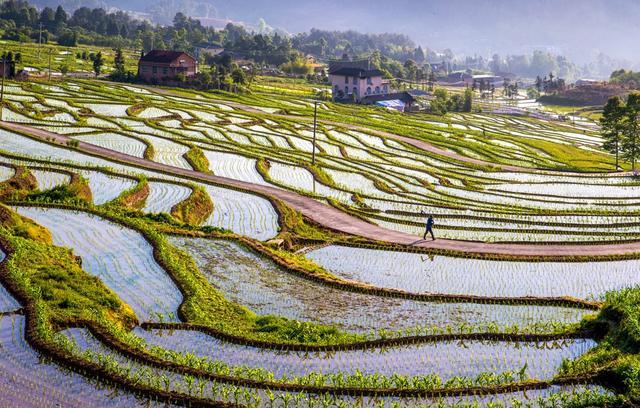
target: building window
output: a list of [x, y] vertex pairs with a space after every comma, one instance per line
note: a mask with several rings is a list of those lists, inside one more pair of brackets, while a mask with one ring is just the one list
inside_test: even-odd
[[157, 67], [154, 66], [152, 69], [152, 71], [154, 75], [157, 74]]
[[367, 78], [367, 83], [368, 85], [372, 85], [372, 78], [370, 77]]
[[358, 89], [357, 87], [353, 87], [353, 94], [358, 95]]
[[142, 66], [141, 69], [142, 72], [146, 72], [148, 71], [148, 67], [146, 66]]
[[349, 82], [349, 77], [347, 76], [345, 76], [345, 84], [348, 84]]
[[334, 93], [337, 95], [339, 91], [339, 86], [337, 85], [335, 85], [334, 89]]
[[388, 87], [389, 86], [385, 85], [383, 87], [383, 93], [386, 94], [388, 93]]
[[375, 88], [375, 94], [379, 94], [380, 92], [380, 88], [381, 87], [377, 86]]
[[371, 94], [372, 89], [371, 87], [367, 87], [366, 94], [369, 95]]
[[358, 81], [358, 78], [357, 77], [353, 77], [353, 85], [357, 85]]
[[345, 86], [345, 94], [346, 96], [349, 92], [349, 87], [347, 86]]
[[164, 67], [163, 70], [163, 75], [167, 75], [168, 73], [168, 68]]

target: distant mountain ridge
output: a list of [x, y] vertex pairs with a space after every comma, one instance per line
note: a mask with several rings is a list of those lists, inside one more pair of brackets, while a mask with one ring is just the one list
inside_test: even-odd
[[[313, 27], [329, 30], [351, 30], [380, 33], [387, 32], [407, 34], [418, 44], [427, 45], [435, 49], [450, 48], [468, 55], [489, 55], [497, 51], [500, 55], [530, 53], [536, 48], [565, 55], [579, 63], [586, 63], [594, 59], [598, 53], [603, 52], [615, 58], [626, 58], [636, 62], [640, 60], [640, 24], [636, 24], [640, 11], [640, 1], [632, 0], [470, 0], [431, 0], [427, 2], [412, 0], [398, 0], [391, 2], [379, 0], [360, 1], [340, 0], [270, 0], [266, 1], [242, 0], [61, 0], [66, 9], [72, 9], [82, 5], [102, 4], [127, 10], [145, 11], [168, 22], [177, 11], [183, 11], [190, 16], [229, 19], [256, 25], [261, 17], [270, 25], [293, 33], [307, 31]], [[38, 5], [57, 5], [60, 0], [33, 0]]]

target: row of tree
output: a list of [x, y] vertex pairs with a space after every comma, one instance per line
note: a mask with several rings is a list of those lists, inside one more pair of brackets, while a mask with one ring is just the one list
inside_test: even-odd
[[544, 77], [536, 76], [535, 87], [538, 92], [550, 92], [563, 91], [566, 87], [566, 83], [564, 79], [554, 76], [553, 72], [550, 72], [548, 76], [545, 75]]
[[101, 8], [80, 7], [71, 14], [67, 13], [61, 5], [56, 8], [44, 7], [40, 12], [24, 0], [8, 0], [0, 3], [0, 26], [3, 38], [22, 42], [39, 41], [46, 43], [53, 40], [66, 47], [81, 44], [142, 49], [146, 51], [153, 49], [173, 49], [194, 52], [197, 48], [221, 47], [240, 58], [252, 60], [259, 64], [278, 66], [285, 65], [286, 69], [301, 75], [309, 73], [309, 67], [304, 60], [307, 53], [326, 58], [338, 57], [344, 53], [352, 55], [371, 55], [377, 66], [387, 72], [389, 77], [399, 77], [419, 80], [429, 74], [420, 68], [425, 60], [436, 57], [432, 51], [417, 47], [406, 35], [390, 34], [362, 34], [354, 31], [338, 32], [312, 29], [309, 33], [301, 33], [291, 37], [265, 26], [257, 32], [250, 32], [242, 26], [229, 24], [222, 30], [205, 27], [198, 21], [178, 12], [170, 25], [162, 26], [135, 19], [123, 12], [107, 12]]
[[368, 55], [376, 51], [388, 58], [400, 61], [411, 59], [415, 60], [418, 64], [424, 63], [428, 57], [436, 58], [436, 54], [429, 50], [425, 51], [422, 47], [418, 46], [406, 35], [389, 33], [379, 34], [365, 34], [354, 31], [331, 31], [312, 29], [307, 33], [299, 33], [292, 38], [293, 46], [303, 52], [327, 58], [337, 58], [344, 54], [355, 55]]
[[619, 169], [619, 160], [622, 159], [631, 163], [634, 172], [636, 168], [636, 163], [640, 157], [640, 93], [634, 92], [627, 96], [626, 101], [618, 96], [611, 97], [605, 105], [600, 123], [602, 128], [602, 134], [604, 139], [603, 148], [616, 156], [616, 169]]

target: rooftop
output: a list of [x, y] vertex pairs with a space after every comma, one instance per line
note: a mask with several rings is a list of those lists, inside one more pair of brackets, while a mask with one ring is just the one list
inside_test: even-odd
[[347, 76], [365, 78], [370, 77], [383, 76], [383, 72], [377, 69], [368, 70], [357, 68], [349, 68], [345, 67], [332, 71], [328, 72], [332, 75]]
[[140, 61], [150, 62], [165, 63], [170, 63], [184, 56], [195, 59], [186, 53], [181, 51], [155, 50], [152, 50], [141, 58]]

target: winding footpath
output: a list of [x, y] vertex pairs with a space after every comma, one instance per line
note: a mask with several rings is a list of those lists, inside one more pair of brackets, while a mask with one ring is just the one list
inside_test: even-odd
[[[416, 236], [380, 227], [347, 214], [335, 208], [294, 192], [267, 185], [260, 185], [154, 162], [83, 142], [79, 142], [72, 150], [119, 163], [211, 184], [245, 190], [263, 196], [270, 196], [282, 201], [314, 222], [332, 230], [377, 241], [408, 246], [464, 253], [474, 253], [488, 255], [508, 255], [518, 257], [541, 257], [558, 258], [562, 257], [573, 258], [583, 256], [600, 257], [640, 254], [640, 242], [580, 245], [572, 244], [533, 244], [529, 243], [517, 244], [494, 243], [440, 239], [433, 241], [425, 241]], [[67, 145], [72, 139], [66, 136], [35, 128], [22, 124], [6, 122], [0, 122], [0, 128], [18, 133], [46, 143], [53, 144], [63, 148], [70, 149]]]

